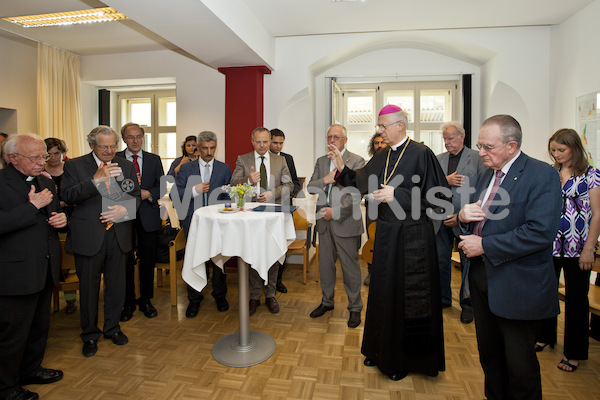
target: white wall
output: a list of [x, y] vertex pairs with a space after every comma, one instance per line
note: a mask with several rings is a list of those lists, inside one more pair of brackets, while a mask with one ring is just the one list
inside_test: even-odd
[[24, 40], [14, 40], [0, 37], [0, 52], [1, 56], [0, 69], [0, 108], [17, 109], [17, 126], [18, 132], [5, 132], [10, 134], [17, 133], [37, 133], [37, 43]]
[[600, 17], [600, 1], [597, 0], [563, 23], [551, 28], [551, 55], [550, 60], [551, 82], [550, 102], [551, 128], [552, 132], [562, 128], [570, 128], [577, 129], [576, 122], [576, 98], [600, 90], [600, 43], [598, 39], [600, 35], [600, 25], [598, 21]]
[[265, 125], [270, 128], [278, 127], [286, 133], [285, 151], [294, 155], [300, 176], [310, 177], [316, 158], [323, 154], [324, 132], [330, 122], [326, 76], [397, 76], [400, 80], [407, 76], [420, 77], [468, 74], [474, 74], [474, 112], [472, 121], [475, 141], [479, 125], [484, 119], [497, 113], [511, 113], [522, 125], [524, 133], [523, 150], [533, 157], [545, 158], [545, 146], [539, 146], [539, 136], [547, 138], [549, 129], [550, 59], [550, 29], [546, 27], [523, 28], [476, 29], [426, 32], [400, 32], [385, 34], [359, 34], [286, 38], [277, 38], [277, 63], [274, 72], [265, 78]]
[[[170, 78], [176, 82], [177, 112], [177, 140], [182, 143], [186, 135], [195, 135], [204, 130], [213, 130], [218, 136], [218, 160], [225, 160], [225, 79], [224, 75], [211, 68], [173, 52], [165, 51], [89, 56], [83, 57], [81, 65], [82, 91], [82, 101], [84, 132], [88, 132], [98, 124], [98, 97], [97, 90], [103, 88], [96, 86], [93, 82], [110, 81], [115, 85], [121, 85], [130, 80], [134, 80], [138, 84], [145, 79], [151, 81], [157, 78]], [[111, 111], [111, 123], [116, 130], [121, 127], [116, 126], [116, 113]]]

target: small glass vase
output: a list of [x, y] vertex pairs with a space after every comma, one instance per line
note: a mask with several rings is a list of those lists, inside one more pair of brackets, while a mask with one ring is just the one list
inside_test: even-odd
[[235, 196], [236, 206], [237, 209], [242, 210], [244, 209], [245, 201], [245, 196], [241, 195], [242, 196]]

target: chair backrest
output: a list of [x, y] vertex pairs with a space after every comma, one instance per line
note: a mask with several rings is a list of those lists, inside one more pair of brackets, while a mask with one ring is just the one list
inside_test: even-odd
[[166, 196], [158, 200], [161, 207], [163, 207], [167, 211], [168, 217], [171, 223], [171, 226], [175, 228], [180, 228], [180, 224], [178, 216], [176, 211], [171, 200], [168, 196]]
[[180, 229], [176, 237], [169, 244], [169, 246], [174, 247], [175, 252], [176, 252], [182, 249], [185, 249], [186, 243], [186, 238], [183, 229]]
[[[297, 209], [292, 214], [294, 226], [296, 231], [306, 231], [308, 227], [308, 220], [300, 213], [301, 209]], [[304, 212], [303, 209], [302, 212]]]

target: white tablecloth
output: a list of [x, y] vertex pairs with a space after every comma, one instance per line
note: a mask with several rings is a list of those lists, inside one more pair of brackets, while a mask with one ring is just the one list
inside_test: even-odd
[[[198, 208], [193, 215], [187, 240], [182, 274], [183, 280], [200, 292], [207, 284], [206, 270], [203, 264], [210, 259], [222, 268], [225, 261], [234, 256], [240, 257], [254, 269], [258, 272], [263, 279], [267, 281], [269, 268], [278, 260], [282, 261], [287, 251], [287, 247], [295, 238], [295, 231], [291, 214], [282, 212], [265, 212], [243, 211], [235, 213], [221, 213], [223, 204]], [[256, 207], [260, 203], [247, 203], [246, 208]]]

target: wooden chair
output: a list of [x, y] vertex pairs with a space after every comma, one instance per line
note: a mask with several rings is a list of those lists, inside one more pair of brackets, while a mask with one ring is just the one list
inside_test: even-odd
[[169, 263], [156, 263], [157, 275], [157, 286], [162, 287], [162, 270], [169, 270], [170, 283], [171, 305], [176, 308], [177, 304], [177, 271], [181, 269], [183, 265], [183, 259], [177, 261], [177, 252], [185, 248], [186, 244], [186, 239], [182, 228], [178, 233], [174, 240], [169, 243]]
[[53, 306], [54, 312], [59, 311], [59, 297], [60, 291], [79, 290], [79, 280], [77, 275], [75, 272], [75, 267], [74, 254], [65, 250], [65, 240], [60, 240], [60, 263], [62, 275], [66, 279], [58, 285], [54, 286], [53, 291]]
[[[292, 215], [297, 237], [288, 247], [287, 255], [292, 254], [303, 254], [303, 284], [306, 284], [306, 277], [308, 268], [312, 261], [309, 253], [312, 237], [311, 233], [312, 229], [312, 225], [301, 213], [305, 212], [298, 208]], [[318, 282], [318, 252], [316, 255], [317, 259], [316, 279]]]

